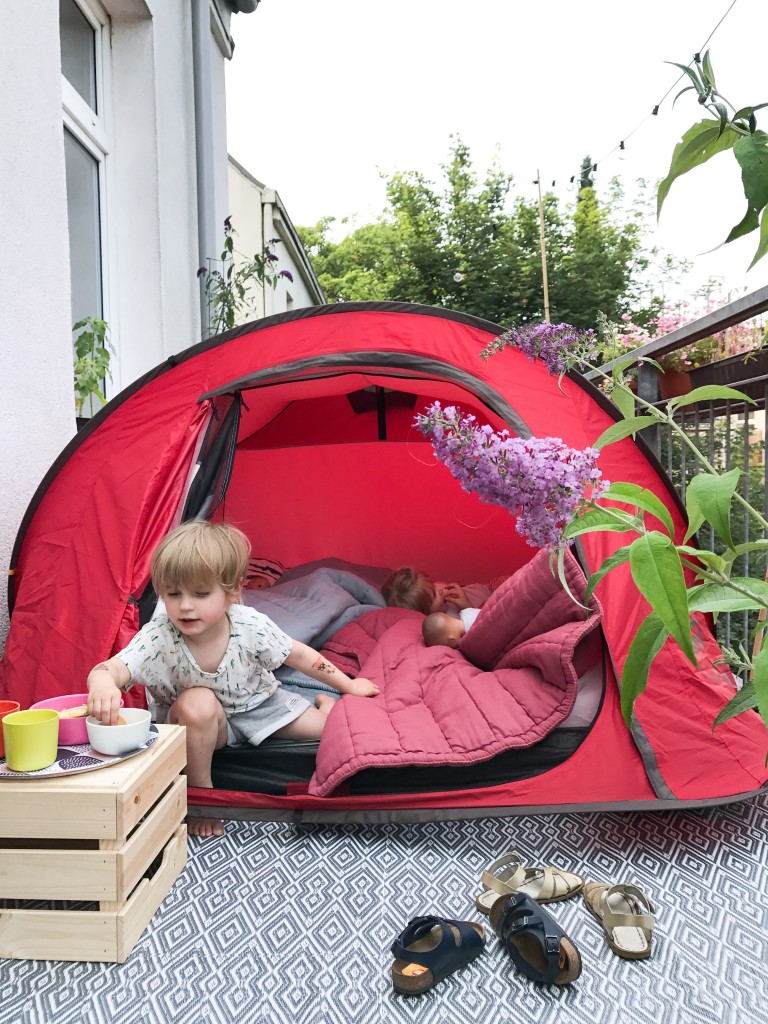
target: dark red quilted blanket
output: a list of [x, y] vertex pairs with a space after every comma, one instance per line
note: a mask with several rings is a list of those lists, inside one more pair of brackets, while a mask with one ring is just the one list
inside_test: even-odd
[[[330, 714], [321, 742], [309, 793], [320, 796], [330, 795], [346, 778], [367, 767], [443, 764], [473, 764], [514, 747], [527, 747], [541, 739], [569, 715], [576, 696], [578, 678], [574, 663], [581, 645], [601, 621], [600, 605], [592, 598], [587, 611], [573, 602], [549, 568], [549, 556], [541, 551], [493, 593], [456, 651], [447, 647], [425, 647], [421, 635], [421, 614], [394, 609], [375, 610], [339, 630], [323, 650], [330, 659], [350, 672], [372, 678], [381, 688], [381, 694], [373, 698], [342, 696]], [[587, 581], [572, 555], [566, 554], [566, 572], [571, 593], [582, 599]]]

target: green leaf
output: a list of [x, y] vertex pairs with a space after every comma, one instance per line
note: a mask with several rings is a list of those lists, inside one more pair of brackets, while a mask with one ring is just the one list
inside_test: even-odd
[[704, 78], [709, 84], [713, 90], [716, 89], [715, 79], [709, 52], [710, 51], [706, 51], [702, 60], [702, 70]]
[[611, 395], [611, 399], [622, 414], [625, 419], [633, 418], [635, 410], [635, 398], [632, 392], [625, 386], [615, 382]]
[[749, 205], [743, 220], [733, 227], [729, 233], [723, 244], [726, 244], [758, 228], [760, 223], [758, 213]]
[[674, 525], [668, 508], [653, 492], [636, 484], [621, 482], [611, 484], [608, 490], [601, 494], [600, 500], [611, 499], [634, 505], [654, 515], [667, 529], [670, 536], [674, 535]]
[[728, 565], [726, 559], [714, 552], [685, 545], [677, 545], [676, 548], [679, 554], [687, 555], [700, 561], [702, 564], [718, 573], [726, 573]]
[[702, 84], [696, 71], [688, 66], [673, 62], [666, 62], [678, 68], [691, 80], [692, 84], [689, 88], [694, 88], [699, 96], [706, 96], [709, 90]]
[[637, 538], [630, 547], [630, 564], [634, 582], [653, 610], [693, 665], [697, 665], [693, 648], [688, 607], [688, 597], [680, 558], [670, 538], [654, 531]]
[[630, 726], [634, 703], [646, 687], [651, 665], [669, 635], [669, 631], [656, 614], [651, 612], [639, 627], [632, 642], [624, 664], [621, 681], [621, 707], [625, 723]]
[[719, 385], [708, 385], [694, 389], [686, 394], [672, 398], [666, 405], [671, 412], [678, 408], [701, 401], [726, 400], [744, 401], [756, 406], [755, 401], [739, 390]]
[[706, 119], [692, 126], [684, 135], [675, 148], [667, 176], [659, 185], [657, 195], [657, 217], [660, 213], [663, 203], [672, 185], [677, 178], [707, 161], [713, 156], [732, 147], [741, 136], [730, 127], [721, 133], [719, 121]]
[[599, 509], [589, 509], [566, 526], [563, 532], [564, 538], [571, 539], [586, 533], [602, 531], [615, 532], [625, 532], [632, 531], [637, 532], [637, 524], [634, 517], [618, 509], [611, 513], [604, 512]]
[[657, 424], [658, 420], [652, 416], [637, 416], [626, 419], [614, 424], [602, 433], [598, 439], [594, 442], [593, 447], [599, 450], [609, 444], [614, 443], [636, 433], [647, 426]]
[[[557, 552], [557, 571], [561, 584], [566, 592], [574, 603], [588, 611], [589, 609], [587, 605], [578, 600], [569, 587], [566, 576], [564, 560], [565, 558], [565, 546], [561, 546]], [[552, 561], [550, 558], [550, 571], [552, 568]]]
[[734, 143], [733, 152], [742, 170], [742, 182], [746, 198], [750, 206], [759, 213], [768, 203], [768, 135], [762, 131], [757, 131], [747, 136], [742, 136]]
[[688, 605], [690, 612], [698, 611], [715, 613], [727, 611], [738, 611], [760, 609], [768, 605], [768, 585], [765, 581], [747, 577], [734, 577], [731, 581], [747, 591], [747, 595], [733, 589], [726, 584], [707, 583], [689, 588], [688, 594]]
[[741, 471], [736, 468], [728, 472], [720, 474], [700, 473], [693, 477], [688, 486], [687, 493], [692, 491], [698, 508], [729, 548], [734, 546], [730, 528], [730, 512], [731, 500], [738, 484]]
[[730, 563], [742, 555], [754, 551], [763, 551], [768, 550], [768, 540], [757, 540], [750, 542], [736, 545], [731, 549], [723, 553], [723, 559], [726, 563]]
[[629, 558], [630, 546], [623, 546], [606, 559], [602, 564], [599, 569], [590, 575], [585, 594], [585, 601], [590, 598], [594, 590], [599, 583], [611, 570], [617, 566], [628, 562]]
[[759, 104], [759, 105], [743, 107], [733, 115], [733, 120], [749, 118], [756, 111], [763, 108], [768, 107], [768, 103]]
[[717, 102], [713, 102], [713, 105], [717, 111], [720, 119], [720, 133], [722, 134], [725, 130], [728, 124], [728, 117], [727, 110], [724, 104]]
[[730, 719], [748, 710], [756, 709], [757, 703], [754, 686], [752, 682], [748, 680], [742, 687], [718, 714], [713, 723], [713, 731], [717, 726]]
[[687, 86], [680, 91], [674, 98], [672, 104], [673, 109], [677, 101], [681, 96], [689, 91], [699, 91], [693, 86]]
[[688, 526], [684, 538], [686, 542], [697, 532], [705, 521], [705, 517], [699, 505], [695, 491], [687, 487], [685, 497], [686, 508], [688, 519]]
[[760, 239], [757, 250], [752, 260], [748, 269], [750, 269], [761, 259], [765, 256], [768, 251], [768, 209], [764, 209], [762, 214], [761, 221]]
[[657, 369], [657, 371], [663, 373], [664, 369], [662, 365], [656, 360], [650, 357], [645, 356], [641, 357], [637, 360], [640, 364], [641, 363], [650, 365]]

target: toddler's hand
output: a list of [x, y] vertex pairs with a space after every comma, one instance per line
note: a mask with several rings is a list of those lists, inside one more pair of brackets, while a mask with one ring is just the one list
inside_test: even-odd
[[108, 725], [117, 724], [122, 694], [118, 687], [111, 680], [92, 684], [89, 694], [87, 705], [88, 714], [100, 720], [101, 724]]
[[344, 692], [363, 697], [369, 697], [378, 695], [380, 691], [379, 687], [369, 679], [361, 677], [350, 680]]
[[455, 605], [461, 610], [465, 609], [471, 606], [470, 601], [465, 592], [463, 587], [456, 583], [449, 583], [444, 585], [443, 595], [445, 602]]

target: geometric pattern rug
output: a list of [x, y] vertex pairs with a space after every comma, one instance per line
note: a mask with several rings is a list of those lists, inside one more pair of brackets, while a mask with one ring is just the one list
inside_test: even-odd
[[[768, 793], [751, 800], [697, 811], [544, 815], [416, 824], [338, 825], [229, 821], [222, 840], [190, 839], [189, 863], [124, 965], [0, 960], [0, 1024], [377, 1024], [458, 1022], [568, 1024], [764, 1024], [768, 1016]], [[481, 871], [509, 848], [516, 848], [528, 865], [554, 863], [594, 881], [639, 883], [656, 906], [653, 954], [647, 961], [627, 961], [614, 956], [580, 897], [548, 907], [581, 952], [581, 977], [571, 986], [542, 988], [520, 974], [489, 929], [485, 951], [477, 960], [420, 997], [405, 999], [392, 992], [389, 944], [412, 916], [422, 913], [487, 922], [474, 906]]]

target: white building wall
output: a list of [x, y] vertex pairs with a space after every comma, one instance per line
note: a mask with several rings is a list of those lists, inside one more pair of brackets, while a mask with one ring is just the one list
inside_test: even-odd
[[[0, 427], [3, 439], [3, 457], [0, 463], [0, 565], [10, 566], [12, 548], [24, 511], [48, 467], [74, 433], [74, 399], [72, 367], [68, 233], [65, 183], [57, 0], [4, 0], [0, 5], [0, 75], [2, 82], [2, 116], [0, 120], [0, 234], [3, 255], [3, 298], [0, 304]], [[0, 650], [9, 626], [5, 584], [0, 589]]]
[[113, 15], [113, 93], [115, 144], [113, 165], [115, 226], [112, 236], [117, 272], [113, 275], [119, 355], [119, 375], [112, 381], [114, 394], [166, 358], [200, 340], [199, 290], [196, 275], [198, 258], [193, 76], [190, 16], [188, 4], [154, 0], [142, 18], [123, 19]]
[[[3, 301], [0, 305], [0, 427], [5, 445], [0, 471], [0, 566], [9, 567], [14, 540], [30, 499], [53, 462], [75, 432], [72, 360], [69, 248], [62, 115], [62, 95], [58, 0], [1, 0], [0, 5], [0, 80], [3, 90], [0, 124], [0, 232], [5, 256]], [[109, 122], [104, 239], [107, 268], [105, 311], [117, 353], [107, 394], [114, 395], [167, 357], [201, 340], [196, 150], [191, 0], [101, 0], [110, 21], [109, 80], [105, 85]], [[228, 212], [224, 99], [224, 65], [230, 17], [211, 8], [211, 63], [207, 78], [214, 115], [214, 195], [208, 197], [221, 223]], [[9, 626], [5, 587], [0, 591], [0, 652]]]
[[[262, 251], [265, 241], [262, 216], [262, 201], [263, 187], [239, 168], [230, 162], [228, 166], [229, 205], [228, 211], [235, 232], [234, 239], [235, 250], [247, 258]], [[264, 289], [254, 290], [254, 305], [253, 318], [264, 317], [266, 308]]]

